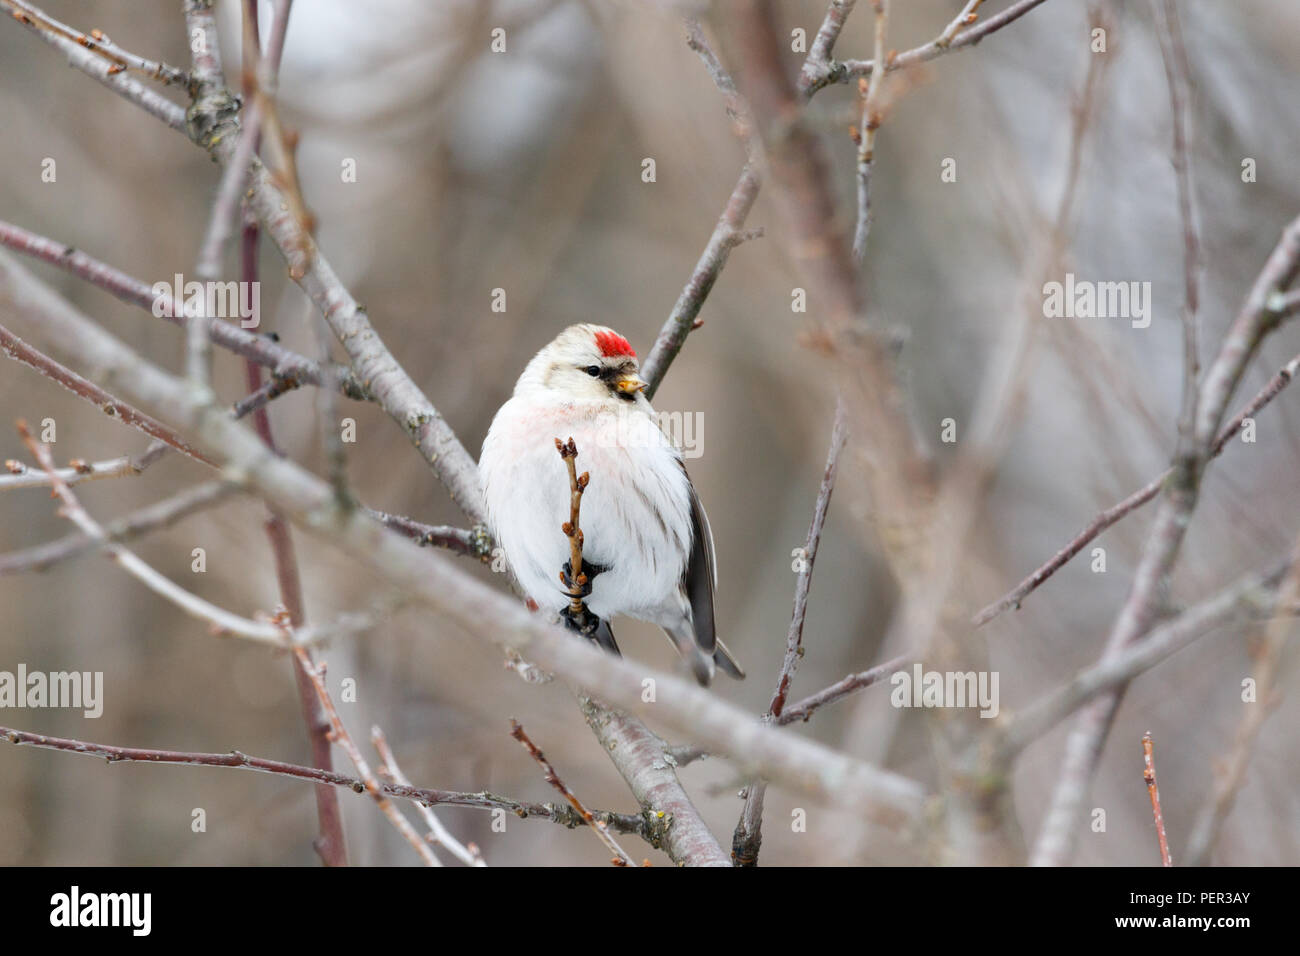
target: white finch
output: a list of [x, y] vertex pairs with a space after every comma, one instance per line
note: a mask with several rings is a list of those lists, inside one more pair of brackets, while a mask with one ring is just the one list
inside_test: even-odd
[[502, 548], [522, 589], [541, 609], [558, 614], [570, 604], [560, 573], [569, 557], [569, 543], [561, 527], [569, 519], [570, 487], [566, 464], [556, 450], [556, 439], [574, 439], [579, 457], [578, 469], [591, 475], [582, 499], [583, 563], [591, 580], [587, 608], [602, 622], [593, 639], [608, 650], [619, 653], [608, 621], [617, 613], [659, 625], [676, 646], [701, 684], [708, 686], [717, 666], [738, 679], [745, 674], [715, 633], [713, 596], [716, 580], [713, 540], [707, 519], [677, 450], [658, 426], [638, 372], [636, 356], [626, 339], [608, 328], [587, 324], [570, 326], [531, 360], [516, 383], [513, 395], [498, 411], [485, 439], [479, 464], [489, 531]]

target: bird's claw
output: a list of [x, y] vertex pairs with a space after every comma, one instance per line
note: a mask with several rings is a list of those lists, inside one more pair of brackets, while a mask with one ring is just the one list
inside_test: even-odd
[[591, 595], [594, 578], [605, 569], [601, 567], [593, 565], [583, 559], [581, 573], [577, 581], [573, 580], [571, 565], [571, 561], [566, 561], [562, 567], [560, 578], [567, 592], [571, 597], [575, 596], [581, 599], [585, 599]]
[[601, 622], [599, 618], [590, 612], [584, 605], [579, 613], [575, 614], [572, 608], [567, 606], [561, 610], [560, 617], [567, 628], [590, 640], [594, 640]]

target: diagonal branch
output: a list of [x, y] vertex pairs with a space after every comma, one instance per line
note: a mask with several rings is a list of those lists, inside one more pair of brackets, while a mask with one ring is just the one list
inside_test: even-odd
[[[1009, 592], [977, 613], [972, 619], [974, 626], [981, 627], [1007, 610], [1018, 610], [1023, 600], [1104, 531], [1135, 510], [1156, 498], [1172, 474], [1171, 467], [1124, 499], [1099, 514], [1047, 562], [1034, 571]], [[1235, 416], [1222, 428], [1211, 449], [1210, 459], [1218, 457], [1243, 426], [1246, 420], [1253, 417], [1287, 387], [1300, 369], [1300, 353], [1279, 370]]]

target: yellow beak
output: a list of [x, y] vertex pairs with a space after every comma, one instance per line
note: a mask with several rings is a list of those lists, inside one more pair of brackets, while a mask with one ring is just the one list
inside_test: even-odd
[[621, 393], [625, 394], [643, 391], [648, 387], [648, 383], [642, 380], [635, 375], [629, 375], [618, 380], [615, 385], [616, 389]]

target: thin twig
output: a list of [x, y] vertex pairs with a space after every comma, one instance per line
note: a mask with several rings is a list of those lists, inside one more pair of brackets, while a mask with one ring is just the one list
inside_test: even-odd
[[[1277, 328], [1281, 318], [1271, 309], [1276, 293], [1287, 288], [1300, 270], [1300, 219], [1291, 220], [1264, 265], [1202, 379], [1197, 397], [1195, 426], [1190, 438], [1179, 442], [1157, 514], [1147, 538], [1126, 600], [1112, 627], [1103, 652], [1103, 659], [1116, 656], [1149, 633], [1162, 609], [1164, 586], [1177, 564], [1199, 493], [1204, 472], [1223, 422], [1227, 406], [1247, 366], [1268, 334]], [[1079, 712], [1067, 741], [1064, 761], [1030, 862], [1038, 865], [1065, 865], [1073, 849], [1079, 821], [1103, 747], [1125, 691], [1122, 685], [1099, 697]]]
[[122, 64], [106, 57], [75, 39], [82, 34], [60, 24], [57, 29], [50, 24], [58, 23], [34, 6], [21, 0], [0, 0], [0, 9], [7, 11], [12, 19], [27, 27], [43, 40], [66, 55], [70, 64], [98, 81], [125, 99], [140, 107], [175, 130], [186, 131], [185, 109], [135, 79]]
[[1184, 440], [1191, 441], [1196, 411], [1199, 369], [1198, 338], [1199, 285], [1203, 265], [1201, 253], [1189, 147], [1191, 113], [1189, 109], [1191, 74], [1176, 5], [1170, 0], [1164, 0], [1158, 7], [1158, 34], [1169, 93], [1172, 122], [1172, 164], [1174, 168], [1184, 243], [1184, 301], [1181, 314], [1184, 336], [1184, 378], [1179, 428]]
[[314, 687], [322, 708], [333, 729], [332, 740], [341, 747], [348, 756], [362, 780], [364, 789], [370, 795], [384, 815], [415, 850], [425, 864], [432, 867], [441, 865], [425, 841], [421, 839], [404, 815], [388, 798], [381, 783], [376, 777], [348, 733], [335, 707], [325, 684], [324, 675], [325, 667], [323, 663], [315, 664], [307, 648], [295, 647], [294, 652], [303, 672]]
[[821, 707], [839, 700], [857, 691], [871, 686], [886, 678], [913, 661], [911, 655], [901, 655], [861, 672], [851, 674], [817, 692], [785, 708], [776, 721], [780, 726], [795, 722], [806, 722]]
[[[772, 722], [779, 726], [808, 721], [821, 708], [877, 683], [915, 661], [912, 655], [900, 655], [885, 662], [863, 671], [851, 674], [813, 694], [784, 708], [783, 713]], [[666, 746], [664, 753], [671, 758], [675, 766], [682, 767], [711, 755], [706, 748], [691, 744]]]
[[[935, 42], [940, 46], [946, 48], [951, 45], [953, 39], [962, 27], [971, 25], [977, 18], [977, 11], [984, 0], [968, 0], [962, 11], [954, 18], [940, 35]], [[877, 62], [882, 61], [878, 51], [875, 58]]]
[[1206, 634], [1239, 620], [1255, 619], [1282, 607], [1277, 590], [1291, 563], [1289, 559], [1267, 573], [1250, 575], [1211, 598], [1188, 608], [1152, 630], [1144, 640], [1129, 647], [1121, 654], [1096, 662], [1027, 707], [1015, 716], [1006, 732], [1004, 747], [1008, 756], [1016, 753], [1048, 731], [1063, 719], [1102, 693], [1124, 684], [1160, 663]]
[[583, 494], [590, 480], [590, 475], [586, 471], [579, 476], [576, 471], [576, 458], [579, 453], [571, 436], [567, 443], [555, 437], [555, 445], [567, 469], [570, 487], [570, 519], [562, 525], [562, 530], [569, 542], [570, 554], [570, 571], [569, 580], [561, 573], [561, 581], [567, 585], [570, 598], [569, 610], [575, 622], [581, 628], [587, 623], [588, 611], [584, 602], [584, 589], [588, 582], [588, 577], [582, 570], [584, 536], [580, 526], [581, 504]]
[[1246, 704], [1235, 734], [1232, 747], [1225, 760], [1216, 763], [1209, 795], [1196, 818], [1188, 841], [1185, 864], [1189, 866], [1207, 866], [1221, 829], [1235, 802], [1236, 796], [1245, 779], [1251, 756], [1263, 725], [1280, 701], [1280, 691], [1277, 685], [1282, 653], [1294, 634], [1294, 617], [1284, 616], [1300, 613], [1300, 545], [1294, 549], [1277, 601], [1278, 613], [1267, 624], [1261, 645], [1254, 655], [1255, 700]]
[[1157, 783], [1154, 760], [1152, 735], [1148, 731], [1142, 738], [1144, 761], [1144, 778], [1152, 805], [1155, 826], [1157, 833], [1162, 865], [1167, 868], [1173, 866], [1170, 854]]
[[422, 546], [431, 546], [445, 549], [457, 554], [476, 558], [485, 563], [491, 560], [490, 540], [482, 530], [471, 530], [450, 526], [425, 524], [407, 516], [387, 513], [367, 507], [362, 509], [366, 514]]
[[[949, 37], [947, 27], [939, 36], [925, 44], [899, 54], [886, 62], [886, 70], [891, 72], [909, 68], [937, 58], [951, 52], [975, 45], [988, 36], [1013, 22], [1043, 3], [1045, 0], [1020, 0], [1006, 10]], [[828, 84], [846, 82], [854, 78], [871, 74], [876, 60], [851, 60], [833, 61], [828, 56], [814, 63], [813, 68], [801, 75], [801, 83], [814, 92]]]
[[187, 89], [193, 80], [189, 73], [160, 61], [152, 61], [122, 49], [100, 30], [94, 29], [88, 34], [83, 34], [42, 12], [19, 0], [13, 0], [9, 5], [13, 9], [15, 19], [26, 17], [32, 21], [30, 25], [67, 38], [108, 61], [110, 72], [129, 70], [168, 85], [176, 85]]
[[211, 466], [216, 466], [214, 461], [193, 447], [172, 429], [123, 401], [26, 343], [5, 327], [0, 326], [0, 349], [9, 357], [26, 365], [87, 401], [99, 407], [104, 414], [161, 441], [188, 456]]
[[68, 486], [95, 480], [137, 475], [141, 470], [131, 456], [122, 456], [114, 459], [91, 462], [80, 460], [66, 468], [54, 469], [52, 473], [43, 469], [33, 469], [14, 459], [7, 459], [4, 463], [6, 474], [0, 475], [0, 490], [18, 488], [51, 486], [56, 478]]
[[669, 367], [680, 351], [688, 335], [703, 324], [699, 313], [725, 265], [732, 250], [746, 238], [762, 232], [745, 234], [744, 224], [757, 197], [762, 182], [761, 165], [757, 156], [758, 138], [754, 135], [753, 118], [748, 106], [740, 96], [734, 81], [713, 50], [697, 21], [687, 20], [688, 44], [699, 56], [723, 97], [728, 114], [744, 136], [749, 158], [711, 235], [688, 281], [664, 324], [642, 366], [642, 376], [648, 383], [645, 394], [652, 399]]
[[215, 633], [227, 633], [260, 641], [279, 647], [284, 646], [283, 632], [271, 623], [254, 621], [228, 612], [180, 587], [123, 547], [109, 542], [107, 534], [80, 505], [77, 499], [54, 465], [47, 445], [36, 442], [25, 422], [20, 420], [17, 425], [20, 438], [45, 470], [56, 495], [64, 502], [63, 514], [87, 535], [104, 546], [105, 552], [117, 563], [151, 590], [170, 601], [189, 615], [209, 622]]
[[[443, 847], [468, 866], [483, 867], [487, 865], [475, 843], [462, 844], [449, 832], [426, 803], [419, 803], [418, 808], [429, 830], [427, 839], [435, 845]], [[410, 781], [401, 770], [381, 728], [376, 724], [371, 731], [371, 741], [382, 761], [380, 770], [392, 783], [405, 787], [411, 787]]]
[[[112, 543], [121, 543], [136, 539], [156, 530], [168, 527], [183, 518], [225, 501], [239, 490], [237, 486], [223, 481], [211, 481], [191, 488], [104, 525], [105, 540]], [[54, 541], [6, 554], [0, 554], [0, 577], [31, 571], [44, 571], [63, 561], [92, 550], [99, 542], [85, 532], [77, 532]]]
[[[1154, 499], [1172, 474], [1172, 468], [1166, 470], [1124, 499], [1100, 513], [1048, 561], [1034, 571], [1010, 591], [978, 612], [971, 620], [975, 627], [983, 626], [1007, 610], [1020, 608], [1021, 602], [1104, 531], [1132, 512]], [[1218, 457], [1247, 420], [1255, 415], [1287, 387], [1300, 369], [1300, 353], [1279, 370], [1233, 418], [1222, 428], [1211, 449], [1210, 459]]]
[[[858, 211], [853, 243], [853, 256], [861, 264], [871, 224], [870, 182], [874, 159], [875, 137], [881, 122], [880, 105], [885, 70], [872, 70], [869, 83], [859, 80], [859, 86], [863, 103], [860, 129], [858, 133], [857, 178]], [[886, 62], [886, 34], [889, 11], [887, 0], [872, 0], [875, 16], [874, 40], [875, 62]], [[976, 6], [980, 0], [971, 0]]]
[[[251, 771], [349, 789], [358, 794], [367, 792], [363, 779], [335, 772], [253, 756], [237, 751], [226, 753], [187, 752], [123, 747], [32, 733], [0, 726], [0, 740], [16, 745], [76, 753], [101, 758], [109, 764], [136, 762], [165, 765], [221, 767]], [[430, 806], [455, 806], [487, 811], [503, 811], [517, 818], [549, 821], [570, 829], [587, 825], [586, 821], [568, 806], [518, 801], [486, 791], [470, 792], [424, 789], [383, 781], [383, 791], [390, 796]], [[592, 811], [594, 816], [615, 831], [651, 839], [645, 822], [639, 815]]]
[[[185, 329], [189, 322], [184, 305], [169, 294], [156, 296], [152, 286], [74, 248], [39, 235], [7, 222], [0, 221], [0, 244], [58, 267], [105, 290], [122, 301], [142, 308]], [[321, 367], [314, 361], [282, 346], [272, 337], [251, 332], [231, 323], [217, 323], [211, 330], [214, 343], [274, 371], [275, 375], [288, 381], [322, 386], [325, 380]], [[367, 392], [346, 368], [339, 367], [334, 370], [340, 377], [340, 390], [345, 396], [357, 400], [372, 400]]]
[[627, 854], [608, 832], [608, 828], [589, 811], [585, 807], [578, 798], [559, 777], [554, 768], [528, 736], [521, 725], [511, 718], [511, 734], [528, 752], [543, 770], [546, 780], [555, 788], [589, 825], [601, 841], [615, 855], [611, 862], [617, 866], [637, 866], [636, 862]]
[[[842, 402], [837, 402], [829, 449], [812, 519], [801, 556], [803, 563], [797, 579], [792, 617], [787, 636], [786, 650], [765, 720], [776, 721], [782, 716], [791, 681], [803, 653], [802, 638], [814, 565], [837, 474], [839, 457], [847, 439], [847, 416]], [[761, 828], [766, 782], [756, 778], [749, 784], [742, 813], [733, 834], [732, 858], [736, 866], [756, 866], [762, 840]]]

